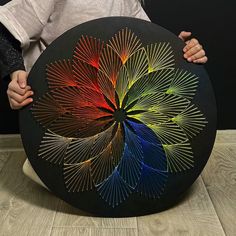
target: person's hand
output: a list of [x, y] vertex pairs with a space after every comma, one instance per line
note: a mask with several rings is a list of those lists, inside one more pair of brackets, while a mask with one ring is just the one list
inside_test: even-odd
[[30, 86], [27, 85], [27, 81], [28, 73], [22, 70], [20, 70], [13, 72], [11, 75], [11, 82], [9, 83], [7, 93], [11, 109], [19, 109], [27, 105], [33, 101], [33, 99], [29, 97], [33, 95], [33, 91], [32, 91]]
[[183, 31], [179, 34], [179, 38], [183, 40], [186, 44], [186, 45], [183, 50], [184, 54], [184, 58], [189, 62], [198, 63], [206, 63], [208, 59], [206, 55], [205, 51], [202, 46], [198, 41], [197, 39], [193, 38], [189, 40], [188, 40], [192, 33], [190, 32]]

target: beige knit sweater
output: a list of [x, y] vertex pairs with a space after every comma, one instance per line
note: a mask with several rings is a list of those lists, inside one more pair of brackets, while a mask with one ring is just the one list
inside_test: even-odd
[[63, 33], [73, 27], [87, 21], [102, 17], [111, 16], [127, 16], [139, 18], [146, 20], [150, 20], [149, 19], [142, 8], [138, 0], [13, 0], [0, 8], [0, 22], [12, 33], [15, 38], [21, 42], [26, 69], [28, 72], [43, 50], [55, 39]]

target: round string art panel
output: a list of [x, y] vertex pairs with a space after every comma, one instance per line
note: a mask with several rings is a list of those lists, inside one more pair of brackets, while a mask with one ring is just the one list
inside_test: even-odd
[[211, 85], [203, 66], [187, 62], [183, 57], [183, 48], [185, 44], [173, 34], [159, 26], [139, 19], [120, 17], [108, 17], [84, 23], [66, 32], [52, 43], [39, 58], [30, 72], [28, 82], [34, 91], [34, 102], [20, 111], [20, 125], [23, 142], [28, 158], [36, 172], [48, 188], [59, 197], [74, 206], [97, 215], [106, 216], [130, 216], [147, 214], [163, 210], [176, 203], [197, 178], [207, 162], [214, 142], [216, 130], [216, 107]]

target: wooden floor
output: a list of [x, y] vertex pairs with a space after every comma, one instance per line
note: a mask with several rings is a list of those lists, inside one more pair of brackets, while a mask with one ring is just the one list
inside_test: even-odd
[[171, 235], [211, 235], [215, 236], [220, 235], [236, 235], [236, 131], [218, 131], [216, 142], [212, 154], [208, 163], [202, 174], [197, 180], [183, 201], [173, 208], [164, 212], [143, 217], [123, 218], [99, 218], [87, 216], [82, 212], [71, 207], [25, 177], [21, 171], [25, 156], [18, 136], [0, 136], [0, 236], [43, 235], [41, 236], [53, 235], [57, 236], [64, 235], [95, 236], [99, 235], [104, 236], [129, 236], [138, 235], [142, 236]]

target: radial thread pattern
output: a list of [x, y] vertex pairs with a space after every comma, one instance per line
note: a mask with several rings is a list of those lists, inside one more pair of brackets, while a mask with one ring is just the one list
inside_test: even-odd
[[175, 67], [173, 50], [169, 42], [158, 42], [145, 46], [131, 30], [125, 28], [115, 34], [107, 44], [98, 39], [88, 36], [82, 36], [76, 45], [72, 59], [63, 59], [52, 63], [46, 67], [49, 91], [35, 102], [32, 108], [32, 113], [35, 118], [46, 130], [38, 150], [38, 157], [57, 165], [63, 166], [64, 181], [67, 192], [78, 192], [95, 190], [105, 202], [113, 208], [121, 204], [128, 199], [130, 195], [138, 193], [147, 198], [155, 199], [160, 197], [165, 190], [168, 173], [175, 173], [194, 168], [194, 155], [191, 146], [191, 139], [202, 131], [207, 123], [203, 113], [191, 102], [198, 88], [198, 77], [187, 71]]

